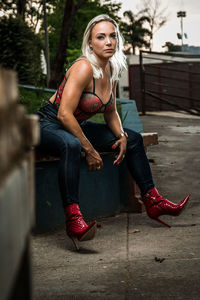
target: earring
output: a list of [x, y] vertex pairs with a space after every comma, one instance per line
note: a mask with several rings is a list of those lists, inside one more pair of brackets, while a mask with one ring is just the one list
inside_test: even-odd
[[91, 53], [93, 51], [93, 47], [90, 47]]

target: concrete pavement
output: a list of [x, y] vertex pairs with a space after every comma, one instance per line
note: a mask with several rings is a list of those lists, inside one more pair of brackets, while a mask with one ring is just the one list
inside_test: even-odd
[[170, 229], [148, 218], [146, 213], [138, 214], [124, 213], [108, 218], [100, 218], [96, 221], [101, 225], [94, 240], [81, 243], [81, 250], [77, 253], [70, 242], [66, 237], [64, 227], [47, 233], [32, 236], [33, 293], [34, 292], [33, 300], [48, 299], [54, 300], [71, 299], [83, 300], [114, 299], [131, 299], [166, 300], [170, 299], [183, 300], [195, 300], [200, 298], [200, 200], [199, 194], [200, 178], [200, 117], [195, 117], [185, 114], [171, 113], [149, 113], [141, 118], [145, 132], [159, 132], [159, 145], [150, 147], [148, 153], [155, 182], [159, 191], [170, 200], [177, 203], [187, 194], [191, 192], [191, 199], [185, 211], [178, 217], [165, 216], [161, 218], [173, 226]]

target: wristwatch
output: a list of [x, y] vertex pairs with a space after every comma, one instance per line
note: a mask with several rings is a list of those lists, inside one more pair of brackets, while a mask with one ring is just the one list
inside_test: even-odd
[[120, 135], [117, 136], [117, 139], [119, 139], [124, 136], [128, 139], [128, 135], [127, 132], [121, 132]]

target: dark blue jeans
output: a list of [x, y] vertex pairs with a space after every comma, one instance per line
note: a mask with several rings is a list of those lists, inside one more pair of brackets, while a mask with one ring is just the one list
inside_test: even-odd
[[[61, 123], [57, 118], [57, 110], [53, 105], [48, 103], [38, 111], [40, 117], [41, 139], [40, 144], [38, 148], [52, 155], [60, 156], [59, 168], [58, 171], [59, 185], [64, 207], [69, 204], [78, 203], [80, 169], [81, 157], [81, 144], [78, 138], [73, 135], [66, 130], [64, 128]], [[149, 189], [154, 188], [154, 185], [150, 168], [143, 144], [143, 140], [141, 135], [129, 129], [124, 128], [128, 135], [126, 158], [128, 168], [131, 174], [140, 188], [143, 196]], [[114, 152], [111, 147], [115, 143], [116, 138], [106, 124], [101, 124], [88, 121], [83, 121], [80, 125], [85, 135], [97, 151], [107, 151]]]

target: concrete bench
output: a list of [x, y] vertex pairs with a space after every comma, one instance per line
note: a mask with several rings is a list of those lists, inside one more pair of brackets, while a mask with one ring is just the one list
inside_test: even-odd
[[[85, 218], [92, 218], [102, 216], [110, 216], [125, 210], [136, 212], [142, 212], [143, 208], [140, 202], [140, 191], [134, 180], [130, 175], [126, 166], [126, 162], [123, 162], [120, 167], [113, 166], [114, 154], [109, 152], [105, 153], [100, 153], [103, 159], [104, 167], [100, 172], [88, 172], [88, 167], [83, 155], [81, 163], [79, 197], [80, 195], [80, 208]], [[45, 153], [36, 152], [36, 208], [36, 224], [35, 231], [44, 231], [64, 223], [64, 216], [58, 184], [58, 179], [57, 170], [59, 158], [50, 156]], [[143, 128], [138, 114], [136, 105], [134, 100], [120, 99], [116, 100], [121, 103], [123, 126], [134, 130], [142, 134], [145, 147], [152, 145], [158, 144], [158, 137], [157, 133], [143, 133]]]

